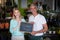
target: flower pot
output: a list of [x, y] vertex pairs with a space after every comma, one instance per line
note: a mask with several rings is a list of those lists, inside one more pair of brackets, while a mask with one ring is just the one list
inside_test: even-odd
[[3, 29], [4, 29], [4, 23], [0, 23], [0, 28]]
[[5, 28], [8, 29], [9, 27], [9, 23], [7, 21], [5, 24]]

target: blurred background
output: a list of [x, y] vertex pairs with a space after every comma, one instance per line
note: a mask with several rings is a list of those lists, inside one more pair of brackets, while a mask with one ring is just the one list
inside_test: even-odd
[[[0, 0], [0, 40], [11, 40], [11, 33], [9, 32], [10, 22], [11, 18], [13, 14], [12, 10], [14, 6], [15, 7], [18, 7], [21, 12], [22, 15], [27, 22], [28, 22], [28, 17], [31, 12], [29, 10], [29, 5], [32, 3], [36, 4], [36, 5], [38, 9], [37, 11], [39, 11], [37, 12], [45, 16], [48, 26], [48, 28], [49, 28], [47, 32], [44, 32], [44, 37], [43, 35], [44, 39], [45, 40], [60, 40], [60, 2], [59, 4], [60, 0]], [[26, 33], [25, 34], [25, 40], [29, 40], [29, 36], [28, 35], [30, 34]]]

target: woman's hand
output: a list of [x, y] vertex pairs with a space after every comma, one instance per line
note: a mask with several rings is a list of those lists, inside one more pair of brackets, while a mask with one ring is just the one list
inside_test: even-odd
[[22, 22], [18, 22], [18, 25], [12, 29], [14, 30], [14, 31], [20, 27], [20, 23]]
[[13, 28], [14, 31], [17, 30], [18, 27], [17, 26]]

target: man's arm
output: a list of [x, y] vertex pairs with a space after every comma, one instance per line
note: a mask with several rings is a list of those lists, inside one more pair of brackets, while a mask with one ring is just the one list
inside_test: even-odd
[[48, 29], [48, 28], [47, 24], [43, 24], [43, 29], [38, 31], [34, 31], [30, 34], [34, 35], [38, 33], [42, 33], [47, 31]]
[[43, 29], [36, 32], [38, 33], [42, 33], [48, 31], [48, 27], [47, 24], [43, 24]]

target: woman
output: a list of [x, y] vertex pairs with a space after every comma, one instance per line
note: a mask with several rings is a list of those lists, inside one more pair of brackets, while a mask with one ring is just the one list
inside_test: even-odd
[[20, 24], [21, 22], [25, 22], [25, 20], [21, 18], [21, 15], [18, 9], [16, 8], [14, 8], [13, 11], [13, 16], [10, 22], [10, 32], [12, 35], [12, 36], [11, 40], [24, 40], [24, 33], [20, 31], [19, 32], [20, 28]]

